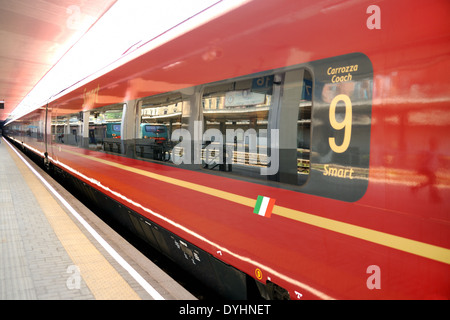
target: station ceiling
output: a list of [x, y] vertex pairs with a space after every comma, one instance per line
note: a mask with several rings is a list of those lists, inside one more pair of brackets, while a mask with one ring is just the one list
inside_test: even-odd
[[0, 125], [37, 83], [58, 61], [117, 0], [0, 0], [0, 101], [4, 101], [4, 108], [0, 110]]

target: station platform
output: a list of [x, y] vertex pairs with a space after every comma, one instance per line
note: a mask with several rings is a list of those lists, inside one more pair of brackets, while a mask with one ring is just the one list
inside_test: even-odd
[[195, 300], [196, 298], [131, 245], [31, 161], [26, 158], [4, 139], [0, 138], [0, 300]]

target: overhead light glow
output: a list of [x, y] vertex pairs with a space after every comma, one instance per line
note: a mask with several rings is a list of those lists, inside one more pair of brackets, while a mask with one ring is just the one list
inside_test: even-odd
[[[142, 0], [118, 0], [101, 18], [61, 59], [39, 82], [9, 116], [8, 123], [36, 109], [52, 100], [61, 92], [77, 83], [81, 84], [84, 79], [88, 79], [96, 72], [114, 64], [124, 56], [129, 56], [128, 60], [132, 59], [138, 53], [148, 49], [149, 42], [177, 26], [175, 29], [182, 29], [184, 25], [192, 27], [189, 23], [192, 17], [203, 16], [197, 20], [207, 21], [250, 0], [197, 0], [193, 1], [177, 0], [154, 1]], [[182, 21], [183, 25], [178, 26]]]

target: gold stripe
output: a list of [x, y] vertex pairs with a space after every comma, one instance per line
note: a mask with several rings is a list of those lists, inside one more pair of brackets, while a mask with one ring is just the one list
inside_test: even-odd
[[314, 215], [278, 206], [274, 206], [273, 213], [281, 216], [339, 233], [385, 246], [445, 263], [450, 265], [450, 250], [445, 248], [405, 238], [374, 230], [334, 220], [329, 219]]
[[[287, 208], [275, 205], [273, 209], [273, 214], [332, 231], [392, 248], [448, 264], [450, 264], [450, 249], [445, 248], [390, 234], [346, 223]], [[213, 188], [158, 174], [90, 156], [63, 149], [63, 151], [95, 161], [127, 171], [142, 175], [147, 177], [168, 183], [237, 203], [243, 205], [254, 208], [257, 200]]]
[[126, 299], [135, 300], [141, 299], [137, 294], [123, 278], [97, 249], [72, 220], [48, 191], [37, 178], [14, 153], [10, 148], [7, 148], [12, 157], [34, 195], [51, 226], [66, 251], [75, 265], [80, 268], [80, 274], [83, 279], [96, 299], [103, 300], [113, 300], [117, 299], [122, 300]]

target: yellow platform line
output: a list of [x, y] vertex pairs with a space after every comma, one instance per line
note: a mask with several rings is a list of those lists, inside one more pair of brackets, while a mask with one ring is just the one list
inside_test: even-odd
[[[43, 211], [55, 233], [75, 265], [80, 269], [80, 275], [96, 299], [101, 300], [136, 300], [141, 299], [139, 296], [83, 233], [67, 214], [44, 186], [9, 147], [7, 148], [12, 157]], [[68, 279], [72, 274], [68, 273]]]

